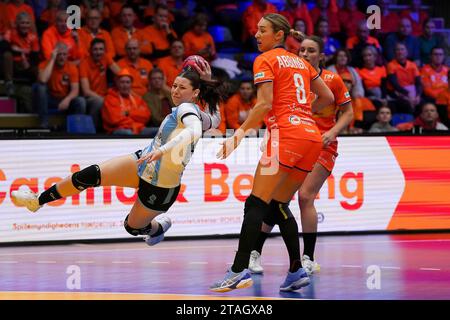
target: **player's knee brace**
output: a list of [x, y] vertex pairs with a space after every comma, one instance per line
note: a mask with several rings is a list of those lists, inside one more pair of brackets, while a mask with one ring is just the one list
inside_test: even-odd
[[151, 228], [151, 223], [146, 227], [138, 229], [130, 227], [128, 224], [128, 216], [129, 216], [128, 214], [124, 221], [124, 227], [126, 231], [130, 234], [134, 236], [142, 235], [146, 235], [150, 232]]
[[266, 214], [268, 210], [268, 204], [256, 196], [250, 195], [246, 200], [244, 208], [244, 222], [253, 223], [261, 223], [262, 219]]
[[98, 187], [101, 183], [101, 176], [100, 169], [98, 165], [92, 165], [80, 171], [73, 174], [72, 177], [72, 183], [76, 189], [82, 191], [90, 187]]
[[282, 221], [290, 219], [294, 219], [294, 218], [291, 211], [289, 207], [289, 203], [284, 203], [274, 200], [272, 200], [270, 204], [271, 206], [271, 213], [272, 219], [274, 219], [275, 223], [278, 224]]

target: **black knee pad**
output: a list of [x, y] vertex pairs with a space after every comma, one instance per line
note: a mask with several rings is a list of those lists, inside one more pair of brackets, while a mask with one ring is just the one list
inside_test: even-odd
[[101, 176], [100, 169], [98, 165], [92, 165], [80, 171], [73, 174], [72, 177], [72, 182], [75, 188], [82, 191], [90, 187], [98, 187], [101, 183]]
[[277, 223], [276, 215], [275, 214], [274, 209], [273, 211], [271, 207], [271, 210], [266, 211], [264, 217], [263, 215], [263, 220], [264, 224], [265, 224], [272, 227], [276, 225]]
[[284, 203], [274, 200], [272, 200], [270, 204], [271, 208], [271, 212], [272, 220], [273, 218], [277, 225], [278, 224], [282, 221], [287, 220], [291, 218], [295, 219], [293, 216], [291, 211], [289, 207], [289, 203]]
[[130, 234], [134, 236], [142, 235], [146, 235], [150, 232], [151, 228], [151, 223], [146, 227], [138, 229], [130, 227], [128, 224], [128, 216], [129, 216], [128, 214], [124, 221], [124, 227], [126, 231]]
[[253, 223], [261, 223], [261, 222], [263, 218], [270, 209], [269, 205], [265, 202], [259, 198], [252, 195], [250, 195], [246, 200], [244, 210], [244, 222]]

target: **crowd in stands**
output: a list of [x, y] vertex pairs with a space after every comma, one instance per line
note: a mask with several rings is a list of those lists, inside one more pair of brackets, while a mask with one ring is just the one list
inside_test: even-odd
[[[217, 1], [195, 0], [83, 0], [75, 1], [53, 0], [42, 1], [0, 0], [0, 82], [0, 94], [15, 99], [18, 113], [38, 113], [41, 128], [51, 129], [48, 120], [51, 115], [85, 114], [91, 116], [97, 132], [111, 134], [152, 135], [173, 106], [170, 95], [170, 89], [176, 76], [181, 70], [184, 58], [190, 55], [202, 55], [213, 67], [213, 75], [221, 81], [228, 81], [231, 85], [228, 100], [221, 105], [222, 125], [209, 133], [223, 135], [227, 129], [235, 129], [244, 121], [255, 102], [255, 89], [252, 82], [252, 61], [258, 53], [254, 36], [257, 23], [264, 14], [275, 12], [283, 14], [295, 29], [309, 35], [316, 34], [325, 41], [325, 57], [323, 66], [341, 75], [353, 98], [354, 120], [346, 133], [407, 131], [419, 127], [425, 130], [448, 130], [450, 110], [450, 91], [448, 85], [448, 40], [436, 30], [435, 21], [423, 1], [369, 0], [255, 0], [251, 1], [223, 0]], [[377, 4], [381, 9], [381, 29], [368, 30], [366, 9], [369, 4]], [[81, 29], [68, 28], [68, 15], [65, 9], [73, 3], [81, 8]], [[288, 37], [287, 49], [297, 54], [301, 44], [295, 39]]]

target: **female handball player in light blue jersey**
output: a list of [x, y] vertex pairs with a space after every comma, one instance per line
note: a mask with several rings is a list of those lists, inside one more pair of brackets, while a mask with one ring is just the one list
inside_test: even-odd
[[[58, 199], [75, 195], [90, 187], [105, 186], [116, 186], [138, 188], [138, 197], [124, 223], [125, 230], [134, 236], [143, 235], [145, 242], [149, 245], [155, 245], [164, 239], [164, 233], [171, 227], [171, 220], [167, 216], [155, 218], [169, 209], [175, 201], [179, 192], [182, 175], [186, 166], [190, 159], [192, 151], [203, 132], [209, 129], [218, 127], [220, 120], [220, 113], [218, 109], [219, 100], [224, 96], [224, 86], [218, 82], [211, 80], [211, 70], [209, 64], [203, 59], [191, 59], [188, 56], [186, 66], [176, 79], [171, 90], [171, 96], [176, 107], [172, 109], [172, 113], [166, 116], [151, 144], [145, 148], [132, 154], [117, 157], [98, 165], [93, 165], [75, 173], [38, 195], [29, 190], [25, 191], [20, 190], [12, 192], [12, 197], [16, 204], [27, 207], [30, 211], [35, 212], [45, 204]], [[208, 106], [207, 112], [201, 111], [194, 101], [199, 101]]]

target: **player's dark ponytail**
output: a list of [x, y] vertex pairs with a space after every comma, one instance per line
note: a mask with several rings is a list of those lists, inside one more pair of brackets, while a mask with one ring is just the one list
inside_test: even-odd
[[183, 70], [179, 76], [190, 80], [191, 84], [195, 90], [199, 88], [200, 92], [198, 96], [198, 100], [202, 103], [208, 106], [209, 111], [213, 114], [218, 111], [218, 104], [226, 99], [228, 91], [227, 85], [216, 80], [205, 80], [201, 79], [199, 73], [191, 67], [188, 67]]

